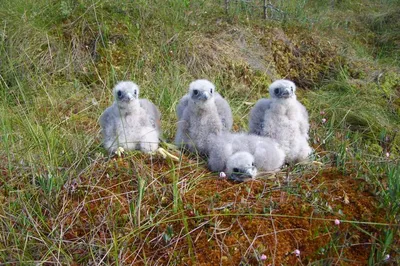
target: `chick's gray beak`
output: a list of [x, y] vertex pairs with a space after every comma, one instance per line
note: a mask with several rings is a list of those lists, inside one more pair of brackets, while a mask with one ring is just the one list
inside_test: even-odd
[[290, 90], [289, 89], [285, 89], [282, 93], [281, 96], [285, 98], [289, 98], [291, 95]]
[[130, 101], [131, 101], [136, 98], [130, 93], [127, 93], [126, 98]]
[[250, 168], [243, 170], [241, 170], [237, 172], [233, 172], [229, 177], [231, 179], [235, 181], [242, 182], [249, 180], [255, 177], [257, 171], [254, 166]]
[[200, 100], [204, 100], [205, 101], [209, 99], [210, 97], [209, 93], [206, 91], [204, 92], [202, 92], [199, 97]]

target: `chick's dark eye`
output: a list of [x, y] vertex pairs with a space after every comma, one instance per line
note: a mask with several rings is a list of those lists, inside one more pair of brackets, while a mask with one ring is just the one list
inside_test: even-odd
[[199, 93], [199, 91], [197, 90], [195, 90], [194, 89], [193, 94], [197, 96]]
[[137, 93], [137, 91], [135, 89], [134, 92], [135, 96]]
[[233, 168], [233, 172], [237, 172], [235, 173], [239, 172], [239, 169], [238, 168]]
[[210, 91], [211, 95], [213, 93], [213, 89], [211, 87]]
[[279, 90], [280, 92], [279, 88], [276, 88], [274, 91], [275, 94], [279, 94]]
[[118, 91], [117, 94], [118, 97], [121, 97], [122, 96], [122, 92], [120, 91]]
[[254, 161], [252, 164], [253, 168], [255, 165]]

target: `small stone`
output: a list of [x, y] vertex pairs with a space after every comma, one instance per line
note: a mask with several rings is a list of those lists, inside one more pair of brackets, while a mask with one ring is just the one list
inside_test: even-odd
[[97, 106], [99, 104], [97, 100], [94, 98], [92, 98], [91, 101], [94, 106]]
[[170, 201], [169, 200], [167, 197], [163, 196], [161, 199], [161, 206], [165, 207], [166, 206], [168, 205]]

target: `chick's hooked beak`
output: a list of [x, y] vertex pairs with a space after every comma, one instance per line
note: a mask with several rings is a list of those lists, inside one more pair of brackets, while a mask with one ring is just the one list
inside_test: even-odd
[[234, 172], [230, 175], [230, 179], [241, 182], [248, 180], [249, 180], [255, 177], [257, 173], [257, 169], [254, 167], [248, 167], [250, 168], [243, 169], [239, 169], [235, 172]]
[[130, 101], [134, 100], [135, 98], [131, 93], [127, 93], [126, 96], [126, 98]]
[[198, 99], [205, 101], [209, 99], [210, 98], [210, 94], [206, 91], [202, 92], [200, 92], [199, 95]]
[[282, 93], [281, 96], [285, 98], [289, 98], [290, 97], [292, 93], [291, 94], [291, 89], [289, 88], [285, 88]]

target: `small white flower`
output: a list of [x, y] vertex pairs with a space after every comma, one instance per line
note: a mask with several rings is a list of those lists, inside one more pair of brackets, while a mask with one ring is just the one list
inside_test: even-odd
[[386, 152], [386, 157], [389, 158], [390, 157], [390, 153], [388, 152]]
[[263, 253], [260, 257], [260, 258], [261, 261], [265, 261], [267, 258], [268, 257], [264, 254]]
[[341, 223], [339, 219], [335, 219], [334, 221], [335, 225], [340, 225], [340, 223]]
[[388, 254], [385, 255], [383, 260], [386, 261], [388, 261], [390, 259], [390, 255]]
[[301, 252], [299, 252], [301, 251], [297, 249], [292, 252], [297, 256], [295, 257], [299, 257]]
[[325, 122], [326, 124], [327, 119], [326, 118], [322, 118], [321, 122], [324, 124]]
[[220, 172], [219, 175], [220, 178], [226, 178], [226, 174], [224, 172]]

